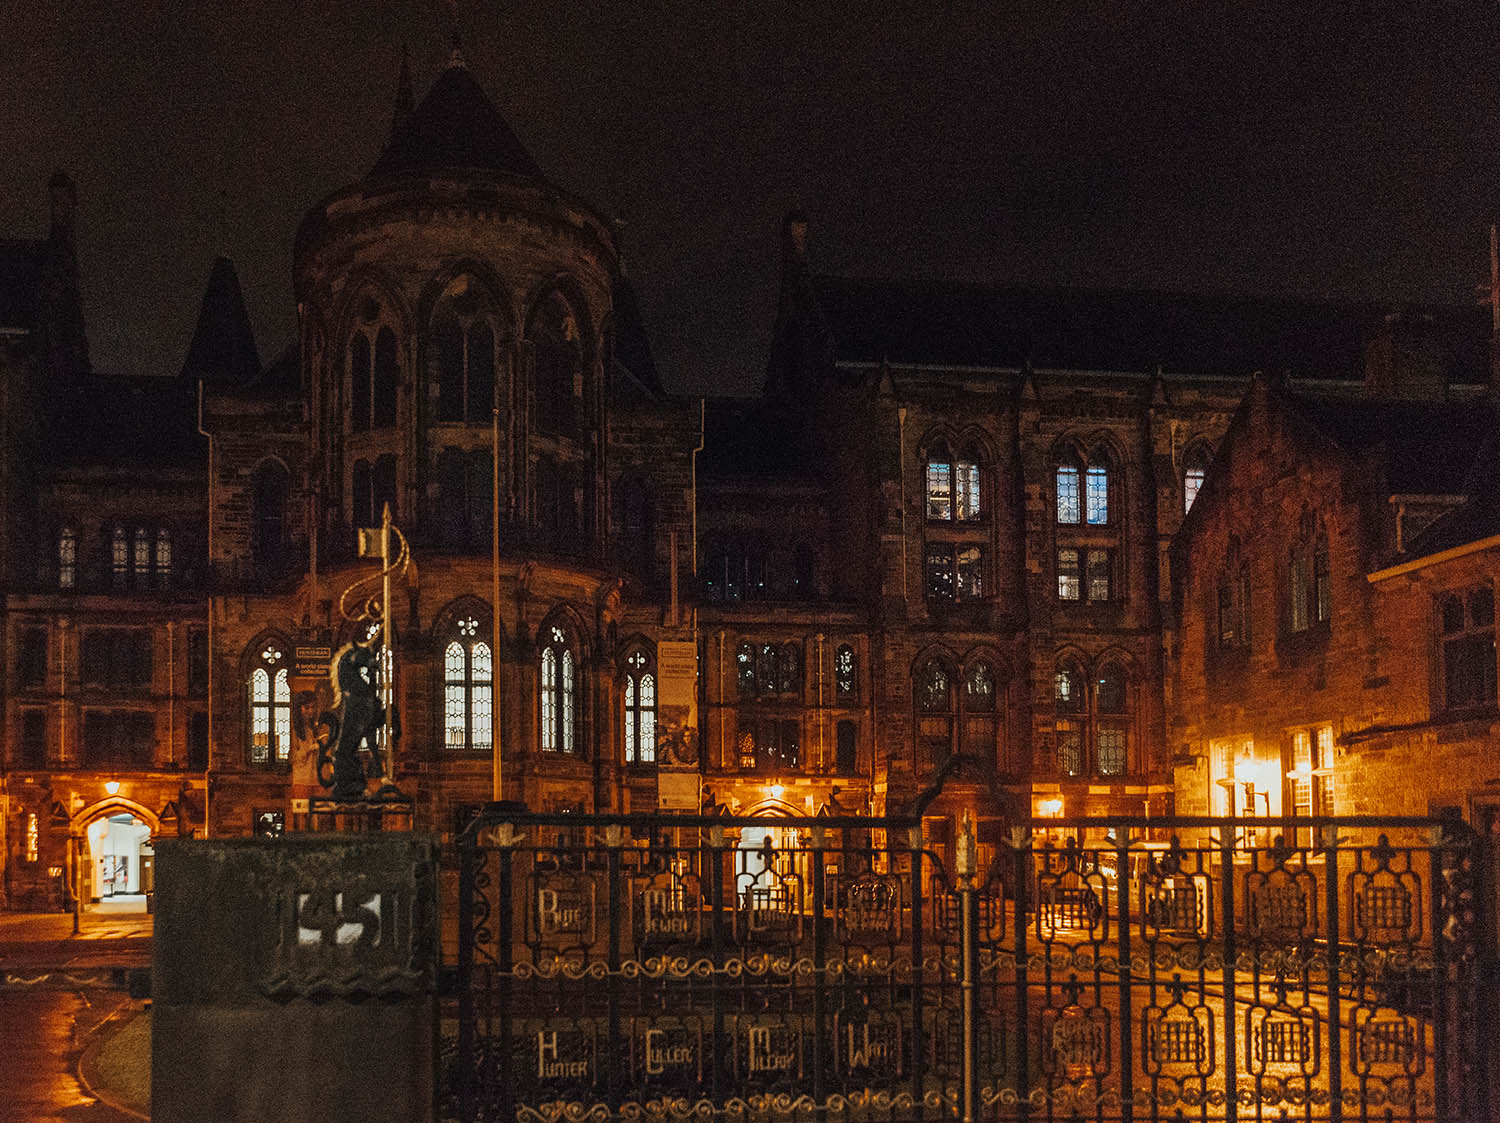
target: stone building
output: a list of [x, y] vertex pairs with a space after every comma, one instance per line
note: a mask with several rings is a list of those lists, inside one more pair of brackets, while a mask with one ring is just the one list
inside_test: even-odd
[[1500, 771], [1495, 742], [1494, 582], [1497, 574], [1492, 467], [1495, 418], [1492, 391], [1482, 383], [1486, 359], [1467, 336], [1459, 345], [1441, 322], [1410, 317], [1388, 319], [1366, 353], [1366, 378], [1340, 386], [1256, 377], [1230, 425], [1196, 503], [1173, 545], [1176, 608], [1181, 620], [1171, 651], [1176, 689], [1170, 733], [1179, 813], [1242, 815], [1472, 813], [1493, 798]]
[[[290, 351], [262, 364], [230, 263], [215, 262], [182, 371], [142, 380], [89, 373], [79, 310], [67, 181], [54, 184], [54, 229], [47, 242], [0, 245], [0, 312], [4, 313], [4, 749], [0, 764], [5, 901], [14, 908], [59, 902], [74, 870], [88, 897], [144, 887], [150, 837], [161, 831], [233, 834], [301, 828], [319, 787], [307, 755], [329, 654], [373, 634], [364, 606], [380, 567], [355, 547], [388, 507], [411, 552], [393, 593], [394, 657], [381, 662], [398, 720], [394, 781], [415, 798], [417, 825], [449, 838], [475, 806], [501, 796], [541, 809], [642, 811], [712, 807], [773, 816], [925, 807], [934, 845], [948, 846], [958, 811], [977, 810], [986, 848], [1013, 816], [1170, 810], [1178, 739], [1167, 718], [1184, 710], [1162, 652], [1181, 649], [1169, 598], [1172, 543], [1254, 369], [1316, 369], [1331, 337], [1346, 342], [1371, 328], [1370, 309], [1150, 293], [1084, 292], [829, 277], [814, 273], [806, 218], [789, 215], [765, 393], [754, 400], [680, 398], [664, 391], [610, 218], [545, 177], [457, 52], [419, 103], [401, 82], [388, 141], [363, 178], [313, 205], [298, 230], [292, 260], [299, 334]], [[1409, 521], [1446, 502], [1409, 497]]]

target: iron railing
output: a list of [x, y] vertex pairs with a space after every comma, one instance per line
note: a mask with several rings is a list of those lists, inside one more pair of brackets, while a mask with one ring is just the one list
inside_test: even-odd
[[978, 840], [966, 819], [952, 846], [933, 847], [914, 819], [560, 815], [516, 812], [495, 805], [462, 833], [457, 1039], [445, 1073], [451, 1110], [462, 1120], [742, 1119], [1461, 1120], [1490, 1118], [1480, 1035], [1492, 1019], [1487, 942], [1477, 933], [1477, 837], [1460, 821], [1404, 818], [1276, 819], [1236, 819], [1032, 820]]

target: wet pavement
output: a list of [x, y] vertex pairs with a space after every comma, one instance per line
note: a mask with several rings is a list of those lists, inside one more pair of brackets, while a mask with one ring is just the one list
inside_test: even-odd
[[16, 1123], [119, 1123], [135, 1118], [105, 1106], [89, 1093], [78, 1077], [78, 1060], [89, 1035], [116, 1013], [132, 1005], [125, 994], [109, 989], [0, 988], [0, 1120]]

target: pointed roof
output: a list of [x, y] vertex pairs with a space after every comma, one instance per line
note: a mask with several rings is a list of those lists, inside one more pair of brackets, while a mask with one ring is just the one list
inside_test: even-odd
[[458, 51], [422, 101], [398, 125], [372, 170], [371, 175], [442, 169], [458, 169], [495, 171], [526, 178], [542, 178], [539, 168], [463, 62]]
[[213, 265], [182, 372], [184, 378], [218, 382], [244, 383], [260, 373], [260, 360], [234, 266], [228, 258], [218, 257]]

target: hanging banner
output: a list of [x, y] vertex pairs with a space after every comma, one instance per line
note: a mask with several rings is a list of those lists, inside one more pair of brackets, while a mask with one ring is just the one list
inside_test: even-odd
[[657, 644], [657, 746], [658, 808], [664, 810], [698, 810], [699, 751], [697, 695], [697, 646], [695, 642], [665, 641]]
[[333, 707], [333, 691], [330, 670], [331, 650], [329, 646], [297, 644], [294, 648], [292, 673], [289, 677], [292, 717], [291, 771], [289, 796], [294, 802], [304, 806], [308, 798], [326, 795], [315, 774], [320, 739], [329, 736], [330, 731], [319, 723], [319, 716]]

